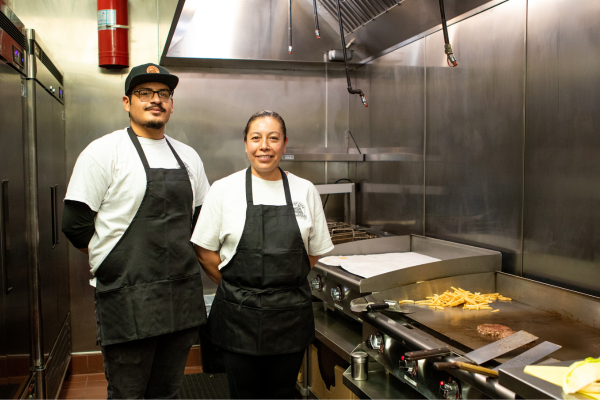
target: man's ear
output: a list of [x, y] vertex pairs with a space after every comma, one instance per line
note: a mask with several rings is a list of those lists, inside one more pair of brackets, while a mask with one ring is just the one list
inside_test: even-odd
[[130, 100], [128, 96], [124, 95], [122, 99], [123, 103], [123, 106], [126, 112], [130, 112]]

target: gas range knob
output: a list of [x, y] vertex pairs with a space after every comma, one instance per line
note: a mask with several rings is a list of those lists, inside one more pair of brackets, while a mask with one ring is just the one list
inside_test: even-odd
[[330, 291], [332, 299], [339, 302], [340, 301], [343, 299], [344, 295], [342, 288], [338, 285], [337, 287], [331, 288], [331, 291]]
[[377, 350], [380, 355], [383, 351], [384, 345], [383, 335], [379, 332], [377, 334], [373, 335], [370, 336], [366, 343], [369, 348], [375, 350]]
[[322, 281], [320, 275], [317, 275], [316, 278], [315, 278], [310, 281], [310, 285], [312, 290], [321, 291], [322, 289]]
[[404, 356], [401, 356], [400, 363], [399, 367], [406, 370], [409, 375], [414, 376], [417, 374], [418, 369], [418, 365], [417, 361], [407, 361]]
[[459, 383], [453, 380], [450, 380], [447, 382], [440, 381], [440, 390], [442, 394], [445, 399], [461, 399], [462, 397], [460, 385]]

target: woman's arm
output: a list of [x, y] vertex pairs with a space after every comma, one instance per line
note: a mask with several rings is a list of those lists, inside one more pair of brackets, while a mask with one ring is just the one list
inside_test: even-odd
[[198, 259], [203, 269], [211, 280], [216, 283], [219, 284], [222, 278], [218, 267], [221, 262], [220, 254], [216, 251], [211, 251], [197, 245], [194, 245], [195, 251]]
[[314, 256], [310, 256], [309, 254], [309, 258], [311, 269], [315, 266], [318, 260], [323, 257], [322, 255]]

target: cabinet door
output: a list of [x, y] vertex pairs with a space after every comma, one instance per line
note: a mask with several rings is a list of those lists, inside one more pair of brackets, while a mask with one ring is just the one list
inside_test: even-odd
[[28, 257], [26, 241], [24, 156], [23, 139], [23, 99], [21, 95], [22, 77], [0, 61], [0, 222], [0, 264], [0, 297], [2, 304], [0, 311], [0, 398], [13, 398], [25, 384], [29, 377], [29, 354], [30, 344], [28, 288]]
[[36, 103], [38, 182], [39, 236], [39, 270], [42, 306], [43, 338], [44, 353], [48, 355], [54, 344], [60, 329], [58, 319], [57, 301], [58, 295], [57, 291], [56, 260], [54, 249], [56, 242], [55, 238], [56, 228], [55, 202], [57, 198], [55, 188], [57, 184], [55, 169], [53, 134], [53, 104], [56, 100], [40, 85], [36, 83]]
[[62, 220], [63, 206], [63, 202], [66, 195], [67, 182], [66, 173], [65, 121], [64, 105], [57, 101], [53, 101], [53, 144], [54, 180], [56, 183], [56, 194], [57, 202], [56, 207], [57, 229], [56, 236], [57, 242], [53, 248], [56, 272], [57, 310], [58, 323], [62, 325], [70, 309], [69, 290], [68, 244], [68, 241], [60, 229]]

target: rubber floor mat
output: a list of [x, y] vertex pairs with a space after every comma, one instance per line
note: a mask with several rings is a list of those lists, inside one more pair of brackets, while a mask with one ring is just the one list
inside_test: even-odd
[[191, 374], [185, 375], [178, 397], [180, 399], [230, 399], [226, 373], [213, 374], [205, 373], [200, 373], [198, 374]]

